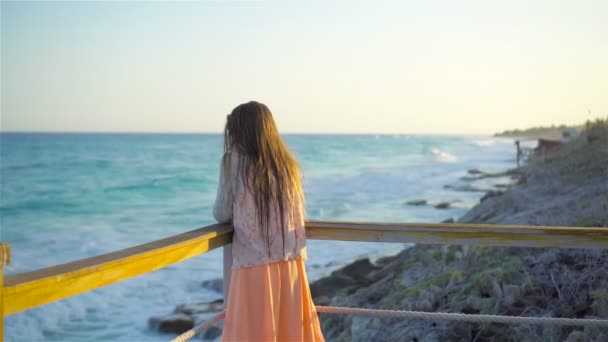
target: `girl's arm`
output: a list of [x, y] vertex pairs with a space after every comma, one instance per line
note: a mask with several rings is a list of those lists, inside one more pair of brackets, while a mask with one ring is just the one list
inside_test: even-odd
[[[232, 158], [233, 160], [231, 153], [225, 153], [222, 159], [220, 175], [220, 182], [213, 210], [213, 214], [216, 220], [221, 223], [227, 223], [232, 221], [233, 217], [234, 188], [232, 170], [233, 172]], [[224, 307], [226, 310], [227, 306], [228, 294], [230, 286], [232, 262], [232, 244], [226, 244], [223, 249], [223, 261], [224, 259], [223, 272]]]
[[228, 244], [223, 247], [223, 258], [224, 262], [223, 269], [223, 277], [224, 309], [228, 308], [227, 307], [228, 303], [227, 303], [230, 285], [231, 275], [232, 261], [232, 244]]
[[213, 215], [216, 220], [221, 223], [227, 223], [232, 221], [233, 215], [233, 207], [234, 197], [230, 173], [231, 168], [230, 161], [231, 158], [228, 152], [223, 156], [220, 168], [220, 182], [213, 210]]

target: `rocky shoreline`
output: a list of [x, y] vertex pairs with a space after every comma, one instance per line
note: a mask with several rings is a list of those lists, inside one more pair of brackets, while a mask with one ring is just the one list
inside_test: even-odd
[[[312, 284], [311, 288], [317, 304], [369, 308], [509, 315], [583, 318], [588, 317], [608, 318], [608, 250], [487, 247], [446, 245], [417, 245], [394, 256], [372, 263], [366, 259], [360, 260]], [[486, 194], [478, 204], [457, 221], [465, 223], [486, 223], [608, 227], [608, 130], [604, 129], [601, 137], [592, 144], [581, 138], [541, 165], [535, 164], [509, 172], [517, 175], [517, 182], [500, 192]], [[492, 324], [475, 324], [441, 321], [410, 320], [331, 315], [321, 315], [324, 332], [328, 341], [588, 341], [608, 341], [608, 331], [593, 328]], [[356, 265], [364, 266], [349, 280], [344, 278], [354, 271], [343, 272]]]
[[[316, 304], [352, 307], [528, 316], [565, 317], [579, 318], [588, 317], [608, 318], [608, 250], [592, 249], [572, 249], [518, 248], [442, 245], [415, 245], [393, 256], [372, 261], [366, 258], [355, 261], [312, 283], [311, 290]], [[488, 173], [478, 170], [469, 170], [458, 190], [486, 192], [479, 203], [456, 221], [464, 223], [486, 223], [608, 227], [608, 130], [605, 125], [600, 131], [600, 138], [591, 142], [583, 136], [541, 164], [531, 163], [527, 166], [502, 173]], [[409, 320], [333, 315], [321, 315], [323, 330], [327, 341], [608, 341], [608, 331], [590, 328], [493, 324], [476, 324], [442, 321]], [[177, 333], [187, 330], [221, 309], [221, 302], [179, 306], [171, 316], [150, 318], [150, 327], [166, 332]], [[444, 201], [433, 203], [422, 199], [411, 199], [404, 205], [432, 205], [438, 209], [447, 208], [455, 202]], [[497, 179], [491, 188], [479, 189], [473, 182], [489, 178]], [[206, 288], [221, 291], [221, 279], [203, 283]], [[220, 333], [219, 328], [205, 333], [204, 339], [215, 339]]]

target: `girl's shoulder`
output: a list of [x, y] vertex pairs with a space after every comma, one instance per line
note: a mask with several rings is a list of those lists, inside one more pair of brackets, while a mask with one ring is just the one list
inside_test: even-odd
[[227, 151], [226, 151], [224, 155], [224, 161], [230, 169], [231, 171], [234, 170], [238, 170], [239, 163], [243, 162], [242, 156], [240, 152], [235, 149], [231, 149]]

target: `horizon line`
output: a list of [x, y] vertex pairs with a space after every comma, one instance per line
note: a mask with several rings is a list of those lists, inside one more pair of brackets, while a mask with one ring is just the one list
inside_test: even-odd
[[[0, 134], [84, 134], [104, 134], [108, 135], [113, 134], [125, 135], [129, 134], [136, 135], [198, 135], [223, 135], [223, 131], [137, 131], [70, 131], [48, 130], [0, 130]], [[419, 133], [405, 132], [400, 133], [394, 132], [292, 132], [288, 131], [286, 132], [280, 132], [281, 135], [383, 135], [387, 136], [402, 135], [436, 135], [459, 136], [493, 136], [502, 132], [486, 133], [456, 133], [434, 132], [417, 132]]]

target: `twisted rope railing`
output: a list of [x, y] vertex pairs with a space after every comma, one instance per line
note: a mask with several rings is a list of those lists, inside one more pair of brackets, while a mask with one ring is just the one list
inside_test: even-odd
[[359, 315], [381, 317], [408, 318], [408, 319], [445, 320], [480, 323], [500, 323], [523, 324], [538, 324], [551, 325], [574, 326], [608, 327], [608, 320], [600, 319], [557, 318], [551, 317], [510, 316], [494, 315], [465, 314], [459, 313], [430, 312], [395, 310], [385, 310], [343, 307], [321, 306], [316, 306], [317, 312], [331, 314], [344, 314]]
[[[586, 326], [602, 328], [608, 328], [608, 320], [604, 319], [539, 317], [519, 316], [489, 315], [436, 312], [408, 311], [402, 310], [386, 310], [344, 307], [322, 306], [316, 306], [317, 313], [334, 314], [346, 314], [379, 317], [387, 317], [413, 319], [438, 320], [445, 320], [475, 323], [495, 323], [528, 324], [556, 325], [565, 326]], [[173, 339], [171, 342], [184, 342], [218, 323], [225, 316], [224, 311], [213, 318]]]
[[226, 312], [222, 312], [211, 319], [203, 323], [198, 326], [183, 333], [177, 337], [170, 341], [172, 342], [184, 342], [190, 339], [198, 334], [204, 330], [210, 328], [218, 323], [224, 318]]

